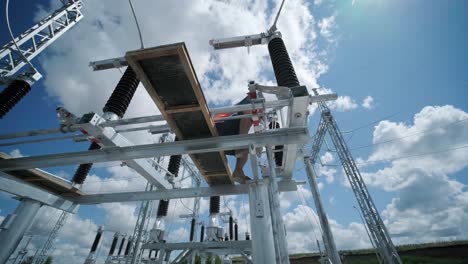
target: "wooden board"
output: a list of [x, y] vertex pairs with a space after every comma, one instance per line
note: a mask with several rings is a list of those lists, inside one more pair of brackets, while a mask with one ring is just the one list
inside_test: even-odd
[[[26, 169], [28, 170], [5, 171], [4, 173], [26, 182], [35, 186], [46, 190], [54, 194], [66, 196], [71, 197], [75, 197], [79, 196], [83, 194], [80, 190], [73, 186], [69, 183], [57, 177], [42, 170], [36, 169]], [[4, 153], [0, 153], [0, 159], [7, 159], [12, 158]]]
[[[127, 52], [126, 60], [135, 72], [179, 140], [203, 138], [218, 136], [217, 130], [212, 119], [204, 96], [184, 43], [174, 44]], [[224, 151], [190, 155], [193, 161], [209, 185], [233, 184], [232, 177]]]

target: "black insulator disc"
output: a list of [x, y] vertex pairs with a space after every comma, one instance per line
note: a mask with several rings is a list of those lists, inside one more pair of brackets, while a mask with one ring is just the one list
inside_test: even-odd
[[192, 218], [191, 222], [190, 237], [190, 242], [192, 242], [194, 238], [195, 226], [196, 222], [194, 218]]
[[278, 86], [292, 87], [299, 86], [299, 82], [294, 69], [283, 40], [280, 38], [274, 38], [268, 43], [268, 47], [271, 60]]
[[98, 231], [98, 233], [97, 233], [94, 241], [91, 248], [91, 252], [95, 252], [100, 241], [102, 235], [102, 231]]
[[25, 81], [21, 80], [15, 80], [9, 84], [0, 94], [0, 118], [2, 118], [29, 92], [30, 92], [31, 88], [30, 84]]
[[181, 161], [181, 155], [171, 155], [170, 158], [168, 166], [168, 171], [174, 175], [176, 177], [177, 177], [179, 172]]
[[122, 251], [125, 241], [125, 237], [123, 237], [120, 244], [118, 254], [116, 255], [121, 255]]
[[130, 254], [132, 243], [133, 245], [132, 239], [129, 239], [127, 242], [126, 248], [125, 250], [125, 254], [123, 255], [128, 256]]
[[200, 242], [203, 242], [204, 240], [204, 232], [205, 226], [203, 225], [201, 226], [200, 235]]
[[235, 223], [234, 228], [234, 237], [235, 241], [238, 241], [238, 225], [239, 224]]
[[118, 240], [118, 236], [114, 236], [110, 249], [109, 254], [109, 256], [112, 256], [114, 253]]
[[123, 117], [138, 86], [139, 82], [138, 78], [137, 78], [136, 74], [131, 67], [127, 67], [127, 68], [116, 87], [112, 94], [103, 108], [103, 112], [111, 112], [117, 115], [121, 118]]
[[[86, 164], [80, 164], [75, 173], [72, 179], [72, 182], [78, 184], [83, 184], [93, 165], [93, 163], [88, 163]], [[94, 150], [102, 148], [100, 146], [100, 145], [94, 142], [93, 141], [88, 149], [89, 150]]]
[[158, 208], [157, 215], [158, 217], [167, 216], [169, 203], [169, 200], [160, 200]]
[[210, 214], [215, 214], [220, 212], [220, 196], [211, 196], [210, 199]]
[[233, 222], [234, 224], [233, 218], [231, 215], [229, 218], [229, 237], [232, 242], [234, 234], [233, 227]]
[[[281, 150], [285, 147], [282, 145], [278, 145], [273, 149], [275, 150], [274, 155], [275, 162], [278, 167], [282, 166], [283, 154], [283, 152], [278, 150]], [[274, 121], [271, 121], [269, 125], [269, 129], [276, 129], [280, 128], [280, 124], [278, 122]]]

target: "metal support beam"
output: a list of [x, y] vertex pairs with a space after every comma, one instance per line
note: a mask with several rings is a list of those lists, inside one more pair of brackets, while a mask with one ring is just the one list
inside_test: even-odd
[[4, 219], [5, 224], [2, 222], [0, 234], [0, 240], [2, 244], [0, 247], [0, 263], [6, 263], [11, 254], [13, 253], [20, 242], [24, 234], [32, 223], [38, 211], [41, 206], [41, 203], [30, 199], [22, 199], [15, 211], [15, 212]]
[[39, 188], [30, 184], [17, 179], [5, 173], [0, 172], [0, 191], [8, 193], [21, 198], [26, 198], [37, 201], [43, 204], [60, 210], [69, 212], [73, 213], [77, 210], [78, 206], [70, 200], [57, 196]]
[[[150, 191], [130, 192], [95, 194], [83, 195], [72, 200], [79, 204], [99, 204], [103, 203], [126, 202], [150, 200], [172, 199], [200, 197], [221, 196], [245, 194], [249, 191], [246, 185], [221, 185], [221, 186], [175, 189], [170, 189]], [[293, 191], [297, 190], [297, 183], [294, 181], [279, 181], [279, 191]]]
[[254, 263], [276, 263], [275, 251], [275, 247], [273, 239], [273, 230], [270, 211], [270, 203], [267, 185], [261, 182], [256, 181], [248, 184], [249, 190], [250, 223], [252, 235], [252, 254]]
[[200, 250], [205, 249], [223, 249], [228, 248], [233, 249], [237, 252], [240, 250], [250, 252], [251, 250], [252, 244], [250, 240], [246, 240], [242, 241], [216, 241], [194, 242], [168, 243], [149, 243], [141, 247], [144, 249], [161, 250], [168, 250], [173, 251], [177, 250], [192, 249]]
[[329, 225], [328, 219], [325, 213], [322, 203], [316, 180], [316, 174], [314, 169], [311, 163], [310, 158], [305, 158], [304, 162], [306, 166], [307, 178], [308, 176], [310, 186], [318, 216], [323, 234], [323, 236], [328, 257], [333, 264], [341, 264], [341, 260], [335, 244], [334, 238]]
[[[136, 145], [111, 127], [107, 127], [103, 128], [98, 125], [106, 120], [95, 113], [92, 118], [88, 117], [89, 122], [80, 124], [81, 126], [81, 130], [86, 132], [86, 134], [99, 141], [98, 143], [105, 149], [115, 147], [131, 147]], [[126, 165], [132, 168], [149, 182], [159, 189], [168, 189], [172, 187], [165, 177], [165, 175], [156, 170], [153, 166], [154, 161], [150, 159], [125, 159], [124, 161]], [[148, 158], [154, 157], [149, 156]]]
[[75, 164], [94, 163], [100, 162], [128, 160], [161, 156], [166, 156], [178, 154], [189, 154], [215, 152], [229, 150], [248, 149], [251, 144], [257, 147], [272, 145], [303, 144], [310, 140], [307, 128], [286, 128], [262, 133], [217, 137], [200, 139], [180, 141], [169, 143], [162, 143], [123, 147], [113, 147], [97, 150], [37, 156], [9, 159], [0, 161], [0, 170], [5, 171], [46, 167], [51, 167]]
[[[291, 128], [298, 127], [302, 127], [307, 125], [308, 117], [309, 113], [308, 111], [308, 107], [310, 103], [310, 96], [301, 96], [299, 97], [294, 97], [293, 101], [292, 106], [288, 108], [288, 122], [287, 127]], [[292, 178], [295, 164], [297, 159], [298, 149], [298, 144], [284, 146], [283, 165], [283, 177], [287, 179]]]
[[276, 166], [271, 146], [267, 146], [266, 151], [268, 163], [270, 170], [270, 180], [269, 189], [271, 200], [270, 206], [271, 210], [271, 216], [274, 221], [272, 221], [273, 225], [273, 233], [276, 239], [278, 252], [276, 252], [280, 263], [285, 264], [289, 264], [289, 256], [287, 247], [288, 247], [286, 238], [285, 229], [280, 208], [279, 197], [279, 189], [276, 174]]

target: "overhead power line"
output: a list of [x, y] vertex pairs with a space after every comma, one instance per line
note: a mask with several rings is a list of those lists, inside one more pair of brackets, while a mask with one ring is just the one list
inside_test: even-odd
[[9, 19], [9, 0], [6, 1], [5, 9], [6, 21], [8, 30], [14, 44], [17, 50], [18, 55], [24, 60], [24, 62], [28, 64], [33, 72], [37, 72], [37, 71], [30, 61], [28, 59], [21, 51], [12, 32]]
[[139, 25], [137, 17], [131, 0], [129, 0], [129, 4], [131, 8], [132, 13], [135, 21], [139, 36], [141, 47], [142, 50], [144, 47], [142, 35]]
[[374, 146], [388, 143], [401, 140], [410, 137], [422, 134], [431, 133], [436, 132], [436, 129], [441, 128], [452, 126], [462, 122], [468, 120], [468, 118], [464, 118], [464, 119], [459, 120], [442, 126], [436, 127], [418, 132], [400, 137], [393, 138], [386, 140], [377, 142], [370, 144], [357, 147], [353, 147], [349, 150], [354, 150], [366, 148]]

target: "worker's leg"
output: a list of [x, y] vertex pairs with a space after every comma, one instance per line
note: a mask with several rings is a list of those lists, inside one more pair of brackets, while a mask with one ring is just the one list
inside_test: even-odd
[[[240, 150], [236, 150], [236, 163], [235, 168], [233, 172], [233, 176], [236, 181], [245, 182], [246, 178], [247, 178], [243, 172], [243, 168], [246, 163], [248, 159], [248, 151], [247, 149], [244, 149]], [[239, 129], [239, 134], [247, 134], [249, 131], [252, 124], [252, 122], [250, 118], [245, 118], [240, 120]], [[244, 113], [247, 114], [251, 112], [249, 112]]]

